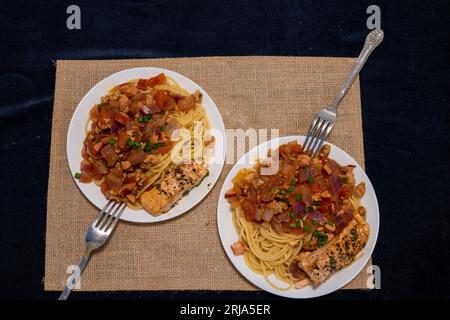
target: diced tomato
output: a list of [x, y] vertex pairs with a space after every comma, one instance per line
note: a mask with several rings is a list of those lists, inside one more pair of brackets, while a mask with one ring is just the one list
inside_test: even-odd
[[342, 185], [339, 190], [339, 196], [345, 199], [348, 199], [350, 196], [352, 192], [352, 191], [349, 185]]
[[284, 146], [280, 151], [281, 152], [283, 152], [287, 154], [296, 153], [300, 153], [302, 150], [301, 146], [295, 141], [291, 141], [285, 145]]
[[128, 159], [129, 162], [134, 165], [141, 163], [145, 160], [146, 156], [146, 154], [144, 151], [140, 151], [132, 150], [130, 155]]
[[183, 98], [178, 101], [177, 105], [180, 111], [186, 112], [195, 108], [195, 99], [193, 95], [190, 95], [190, 96]]
[[168, 110], [175, 107], [176, 104], [174, 99], [170, 96], [169, 92], [165, 90], [161, 90], [156, 92], [154, 99], [155, 99], [155, 103], [158, 108], [162, 110]]
[[90, 117], [95, 120], [96, 119], [99, 117], [99, 109], [98, 105], [95, 105], [91, 108], [90, 113]]
[[118, 154], [114, 151], [114, 148], [110, 145], [109, 144], [104, 147], [101, 150], [102, 157], [104, 158], [108, 166], [111, 167], [115, 164], [118, 158]]
[[117, 112], [114, 117], [114, 120], [122, 124], [122, 125], [126, 125], [131, 119], [128, 115], [123, 112]]
[[92, 182], [93, 178], [84, 173], [81, 173], [79, 180], [80, 182], [84, 183], [88, 183]]
[[284, 177], [286, 178], [290, 178], [294, 173], [295, 171], [295, 167], [292, 165], [288, 163], [284, 162], [281, 166], [280, 174]]
[[119, 191], [122, 185], [122, 183], [123, 177], [116, 174], [111, 170], [111, 171], [107, 176], [105, 180], [105, 181], [109, 188], [115, 191]]
[[109, 187], [107, 183], [104, 181], [100, 186], [101, 192], [104, 194], [109, 191]]
[[245, 217], [249, 220], [253, 220], [254, 218], [256, 209], [254, 204], [250, 201], [246, 199], [243, 199], [241, 203], [241, 207], [243, 211]]
[[139, 79], [137, 86], [137, 88], [141, 90], [145, 90], [147, 86], [147, 80], [145, 79]]
[[105, 118], [105, 119], [110, 117], [110, 111], [108, 106], [104, 105], [102, 106], [101, 106], [99, 114], [100, 119], [101, 118]]
[[125, 148], [126, 144], [126, 142], [128, 138], [127, 132], [124, 130], [120, 132], [118, 136], [117, 143], [118, 147], [122, 149]]
[[88, 156], [86, 150], [86, 146], [83, 146], [81, 153], [83, 159], [87, 159]]
[[167, 82], [166, 81], [166, 76], [162, 73], [158, 74], [158, 75], [147, 80], [147, 86], [155, 87], [153, 86], [160, 84]]
[[172, 144], [167, 144], [165, 145], [160, 147], [156, 149], [156, 153], [163, 154], [164, 154], [170, 151], [172, 148], [173, 147]]

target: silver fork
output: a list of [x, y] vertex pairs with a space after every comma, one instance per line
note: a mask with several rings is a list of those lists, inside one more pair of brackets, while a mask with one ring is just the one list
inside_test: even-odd
[[345, 95], [367, 60], [372, 51], [382, 42], [384, 35], [383, 30], [373, 30], [367, 35], [364, 46], [353, 67], [332, 103], [325, 107], [315, 114], [308, 131], [304, 144], [304, 150], [314, 157], [318, 154], [325, 140], [326, 140], [335, 124], [337, 116], [336, 115], [337, 106]]
[[86, 240], [86, 251], [78, 266], [80, 272], [75, 272], [67, 281], [66, 287], [64, 289], [58, 300], [66, 300], [71, 292], [88, 261], [91, 253], [95, 250], [104, 245], [114, 229], [118, 221], [126, 206], [126, 204], [122, 202], [121, 203], [110, 200], [100, 212], [96, 219], [91, 224], [87, 232], [85, 240]]

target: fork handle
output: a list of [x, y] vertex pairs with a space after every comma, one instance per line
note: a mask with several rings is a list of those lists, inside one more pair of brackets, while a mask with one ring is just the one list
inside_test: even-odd
[[[78, 279], [72, 278], [72, 276], [70, 276], [65, 287], [58, 300], [67, 300], [67, 299], [71, 292], [73, 287]], [[81, 274], [85, 268], [89, 259], [90, 255], [92, 251], [91, 249], [86, 249], [85, 253], [80, 262], [78, 266], [79, 270], [79, 275], [81, 275]], [[72, 283], [69, 287], [69, 281], [72, 281]]]
[[331, 111], [336, 112], [337, 106], [345, 95], [355, 79], [357, 77], [371, 53], [383, 40], [384, 36], [384, 32], [380, 29], [377, 29], [372, 31], [367, 35], [364, 46], [353, 67], [332, 103], [329, 105], [328, 109]]

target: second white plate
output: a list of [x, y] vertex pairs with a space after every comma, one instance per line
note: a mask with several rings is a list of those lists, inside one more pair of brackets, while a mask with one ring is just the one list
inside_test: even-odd
[[[248, 280], [259, 288], [277, 295], [292, 298], [310, 298], [324, 295], [337, 290], [345, 285], [358, 275], [366, 264], [370, 257], [376, 244], [379, 227], [379, 210], [376, 195], [373, 187], [367, 175], [356, 161], [344, 151], [331, 143], [327, 143], [331, 146], [330, 158], [335, 160], [342, 165], [356, 165], [354, 172], [356, 183], [364, 181], [366, 186], [366, 193], [362, 199], [362, 203], [368, 212], [366, 218], [371, 230], [369, 239], [362, 253], [362, 256], [349, 266], [332, 275], [328, 280], [316, 287], [310, 286], [300, 289], [290, 289], [286, 291], [277, 290], [268, 284], [263, 276], [254, 272], [249, 269], [244, 260], [243, 256], [235, 256], [231, 249], [231, 245], [238, 240], [238, 235], [232, 220], [232, 213], [230, 205], [224, 198], [225, 192], [233, 187], [231, 180], [236, 176], [237, 172], [243, 168], [248, 168], [253, 166], [258, 158], [266, 157], [268, 149], [275, 149], [280, 145], [295, 140], [303, 145], [304, 136], [287, 136], [268, 141], [254, 148], [241, 158], [232, 169], [225, 180], [219, 198], [217, 215], [218, 229], [223, 247], [230, 260], [236, 269]], [[287, 284], [275, 278], [272, 274], [269, 279], [275, 284], [281, 287], [287, 287]]]

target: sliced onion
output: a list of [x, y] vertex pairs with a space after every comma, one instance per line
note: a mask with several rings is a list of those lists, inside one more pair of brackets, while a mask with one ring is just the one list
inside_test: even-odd
[[339, 179], [336, 175], [332, 175], [330, 179], [330, 182], [332, 193], [334, 193], [334, 194], [338, 192], [341, 186], [341, 184]]
[[300, 202], [299, 202], [294, 205], [294, 210], [297, 216], [299, 216], [303, 213], [304, 207]]
[[118, 122], [113, 119], [111, 121], [111, 133], [113, 133], [114, 134], [119, 132], [119, 131], [122, 127], [122, 125]]
[[308, 214], [308, 216], [309, 218], [315, 221], [320, 225], [321, 225], [325, 224], [325, 220], [324, 215], [320, 212], [316, 210], [315, 210]]
[[271, 221], [271, 220], [273, 216], [273, 211], [269, 209], [265, 209], [262, 215], [262, 219], [267, 222]]

